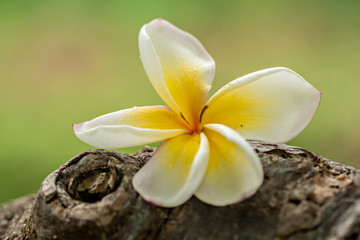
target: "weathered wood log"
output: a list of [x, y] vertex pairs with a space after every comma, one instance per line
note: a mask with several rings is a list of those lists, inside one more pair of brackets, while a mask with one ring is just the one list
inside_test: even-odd
[[89, 150], [74, 157], [44, 180], [38, 193], [18, 200], [0, 207], [0, 239], [7, 239], [140, 239], [247, 239], [297, 239], [305, 240], [326, 239], [330, 240], [345, 239], [360, 239], [360, 170], [329, 160], [303, 149], [282, 144], [271, 144], [254, 141], [249, 141], [257, 152], [264, 167], [265, 180], [257, 193], [245, 201], [225, 207], [214, 207], [201, 202], [194, 197], [181, 206], [174, 208], [161, 208], [144, 201], [134, 190], [131, 184], [131, 179], [141, 166], [143, 166], [153, 153], [153, 148], [146, 147], [136, 155], [121, 154], [114, 151], [96, 150]]

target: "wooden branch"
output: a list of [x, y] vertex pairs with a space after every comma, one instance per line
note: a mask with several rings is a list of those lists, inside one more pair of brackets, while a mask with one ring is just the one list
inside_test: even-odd
[[138, 170], [153, 155], [153, 148], [146, 147], [136, 155], [121, 154], [114, 151], [96, 150], [89, 150], [74, 157], [46, 178], [37, 194], [20, 199], [0, 207], [0, 239], [124, 239], [136, 240], [141, 239], [201, 239], [247, 239], [293, 239], [306, 240], [325, 239], [329, 240], [348, 239], [360, 239], [360, 177], [359, 170], [329, 160], [303, 149], [282, 144], [271, 144], [254, 141], [249, 141], [257, 152], [264, 166], [265, 180], [258, 192], [252, 197], [240, 203], [224, 207], [214, 207], [201, 202], [194, 197], [181, 206], [174, 208], [161, 208], [146, 202], [135, 192], [131, 184], [131, 179]]

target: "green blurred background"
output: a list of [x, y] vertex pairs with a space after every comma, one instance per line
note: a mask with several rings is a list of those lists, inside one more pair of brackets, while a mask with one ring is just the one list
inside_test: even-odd
[[[0, 203], [32, 192], [36, 192], [42, 180], [50, 173], [74, 155], [91, 147], [78, 140], [73, 133], [71, 124], [88, 120], [103, 114], [134, 106], [162, 104], [147, 78], [139, 58], [137, 38], [141, 26], [155, 18], [161, 17], [196, 36], [216, 61], [217, 67], [212, 93], [231, 80], [248, 73], [268, 67], [285, 66], [296, 71], [323, 93], [320, 108], [308, 128], [289, 144], [303, 147], [329, 158], [360, 168], [360, 128], [359, 95], [360, 85], [360, 1], [291, 1], [287, 0], [265, 1], [195, 1], [191, 0], [173, 1], [164, 0], [152, 1], [99, 1], [48, 1], [6, 0], [0, 2], [0, 92], [1, 103], [0, 134], [1, 153], [0, 184]], [[140, 147], [118, 151], [136, 152]]]

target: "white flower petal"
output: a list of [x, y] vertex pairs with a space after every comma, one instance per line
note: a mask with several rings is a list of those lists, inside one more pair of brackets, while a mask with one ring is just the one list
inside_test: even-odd
[[255, 152], [247, 142], [234, 130], [224, 125], [218, 124], [206, 124], [204, 130], [204, 132], [208, 138], [210, 150], [210, 156], [207, 171], [200, 186], [195, 193], [196, 197], [209, 204], [217, 206], [223, 206], [235, 203], [243, 200], [253, 195], [262, 183], [263, 179], [263, 170], [259, 159]]
[[139, 35], [139, 45], [140, 57], [147, 75], [158, 94], [169, 107], [175, 111], [179, 113], [180, 112], [179, 108], [171, 96], [167, 88], [166, 84], [164, 80], [163, 74], [159, 59], [154, 48], [151, 40], [149, 36], [146, 32], [146, 24], [141, 29]]
[[150, 106], [146, 107], [136, 107], [115, 112], [104, 115], [83, 123], [73, 125], [74, 132], [79, 139], [88, 144], [100, 148], [122, 148], [147, 144], [159, 141], [179, 135], [186, 132], [183, 120], [168, 108], [163, 106]]
[[272, 142], [277, 143], [289, 141], [301, 132], [309, 123], [313, 117], [319, 104], [321, 93], [296, 73], [291, 70], [286, 68], [279, 67], [262, 70], [252, 73], [231, 82], [218, 91], [207, 103], [207, 108], [202, 117], [203, 124], [210, 123], [218, 123], [226, 125], [238, 131], [244, 138]]
[[215, 64], [213, 60], [197, 39], [188, 33], [181, 30], [164, 20], [160, 19], [156, 19], [151, 22], [143, 26], [140, 32], [139, 41], [140, 56], [147, 74], [153, 86], [161, 97], [173, 110], [182, 115], [192, 124], [198, 121], [200, 111], [205, 103], [215, 72]]
[[194, 135], [184, 134], [168, 140], [161, 144], [147, 164], [139, 170], [133, 179], [133, 186], [146, 200], [160, 206], [169, 207], [174, 207], [180, 205], [190, 198], [201, 182], [207, 168], [209, 153], [208, 140], [202, 132], [201, 135], [196, 134]]

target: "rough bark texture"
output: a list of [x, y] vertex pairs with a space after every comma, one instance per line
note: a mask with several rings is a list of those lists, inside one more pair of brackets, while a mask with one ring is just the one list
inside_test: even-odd
[[282, 144], [273, 144], [251, 141], [252, 145], [256, 150], [264, 166], [265, 180], [258, 192], [250, 198], [240, 203], [225, 207], [215, 207], [202, 203], [194, 197], [183, 205], [175, 208], [161, 208], [146, 202], [135, 192], [131, 184], [131, 179], [141, 166], [143, 166], [153, 153], [153, 149], [146, 147], [136, 155], [123, 154], [112, 151], [90, 150], [77, 155], [46, 178], [37, 194], [20, 199], [0, 207], [0, 239], [125, 239], [129, 240], [146, 239], [190, 239], [247, 239], [294, 239], [305, 240], [326, 239], [330, 240], [347, 239], [360, 239], [360, 177], [359, 170], [329, 160], [303, 149]]

